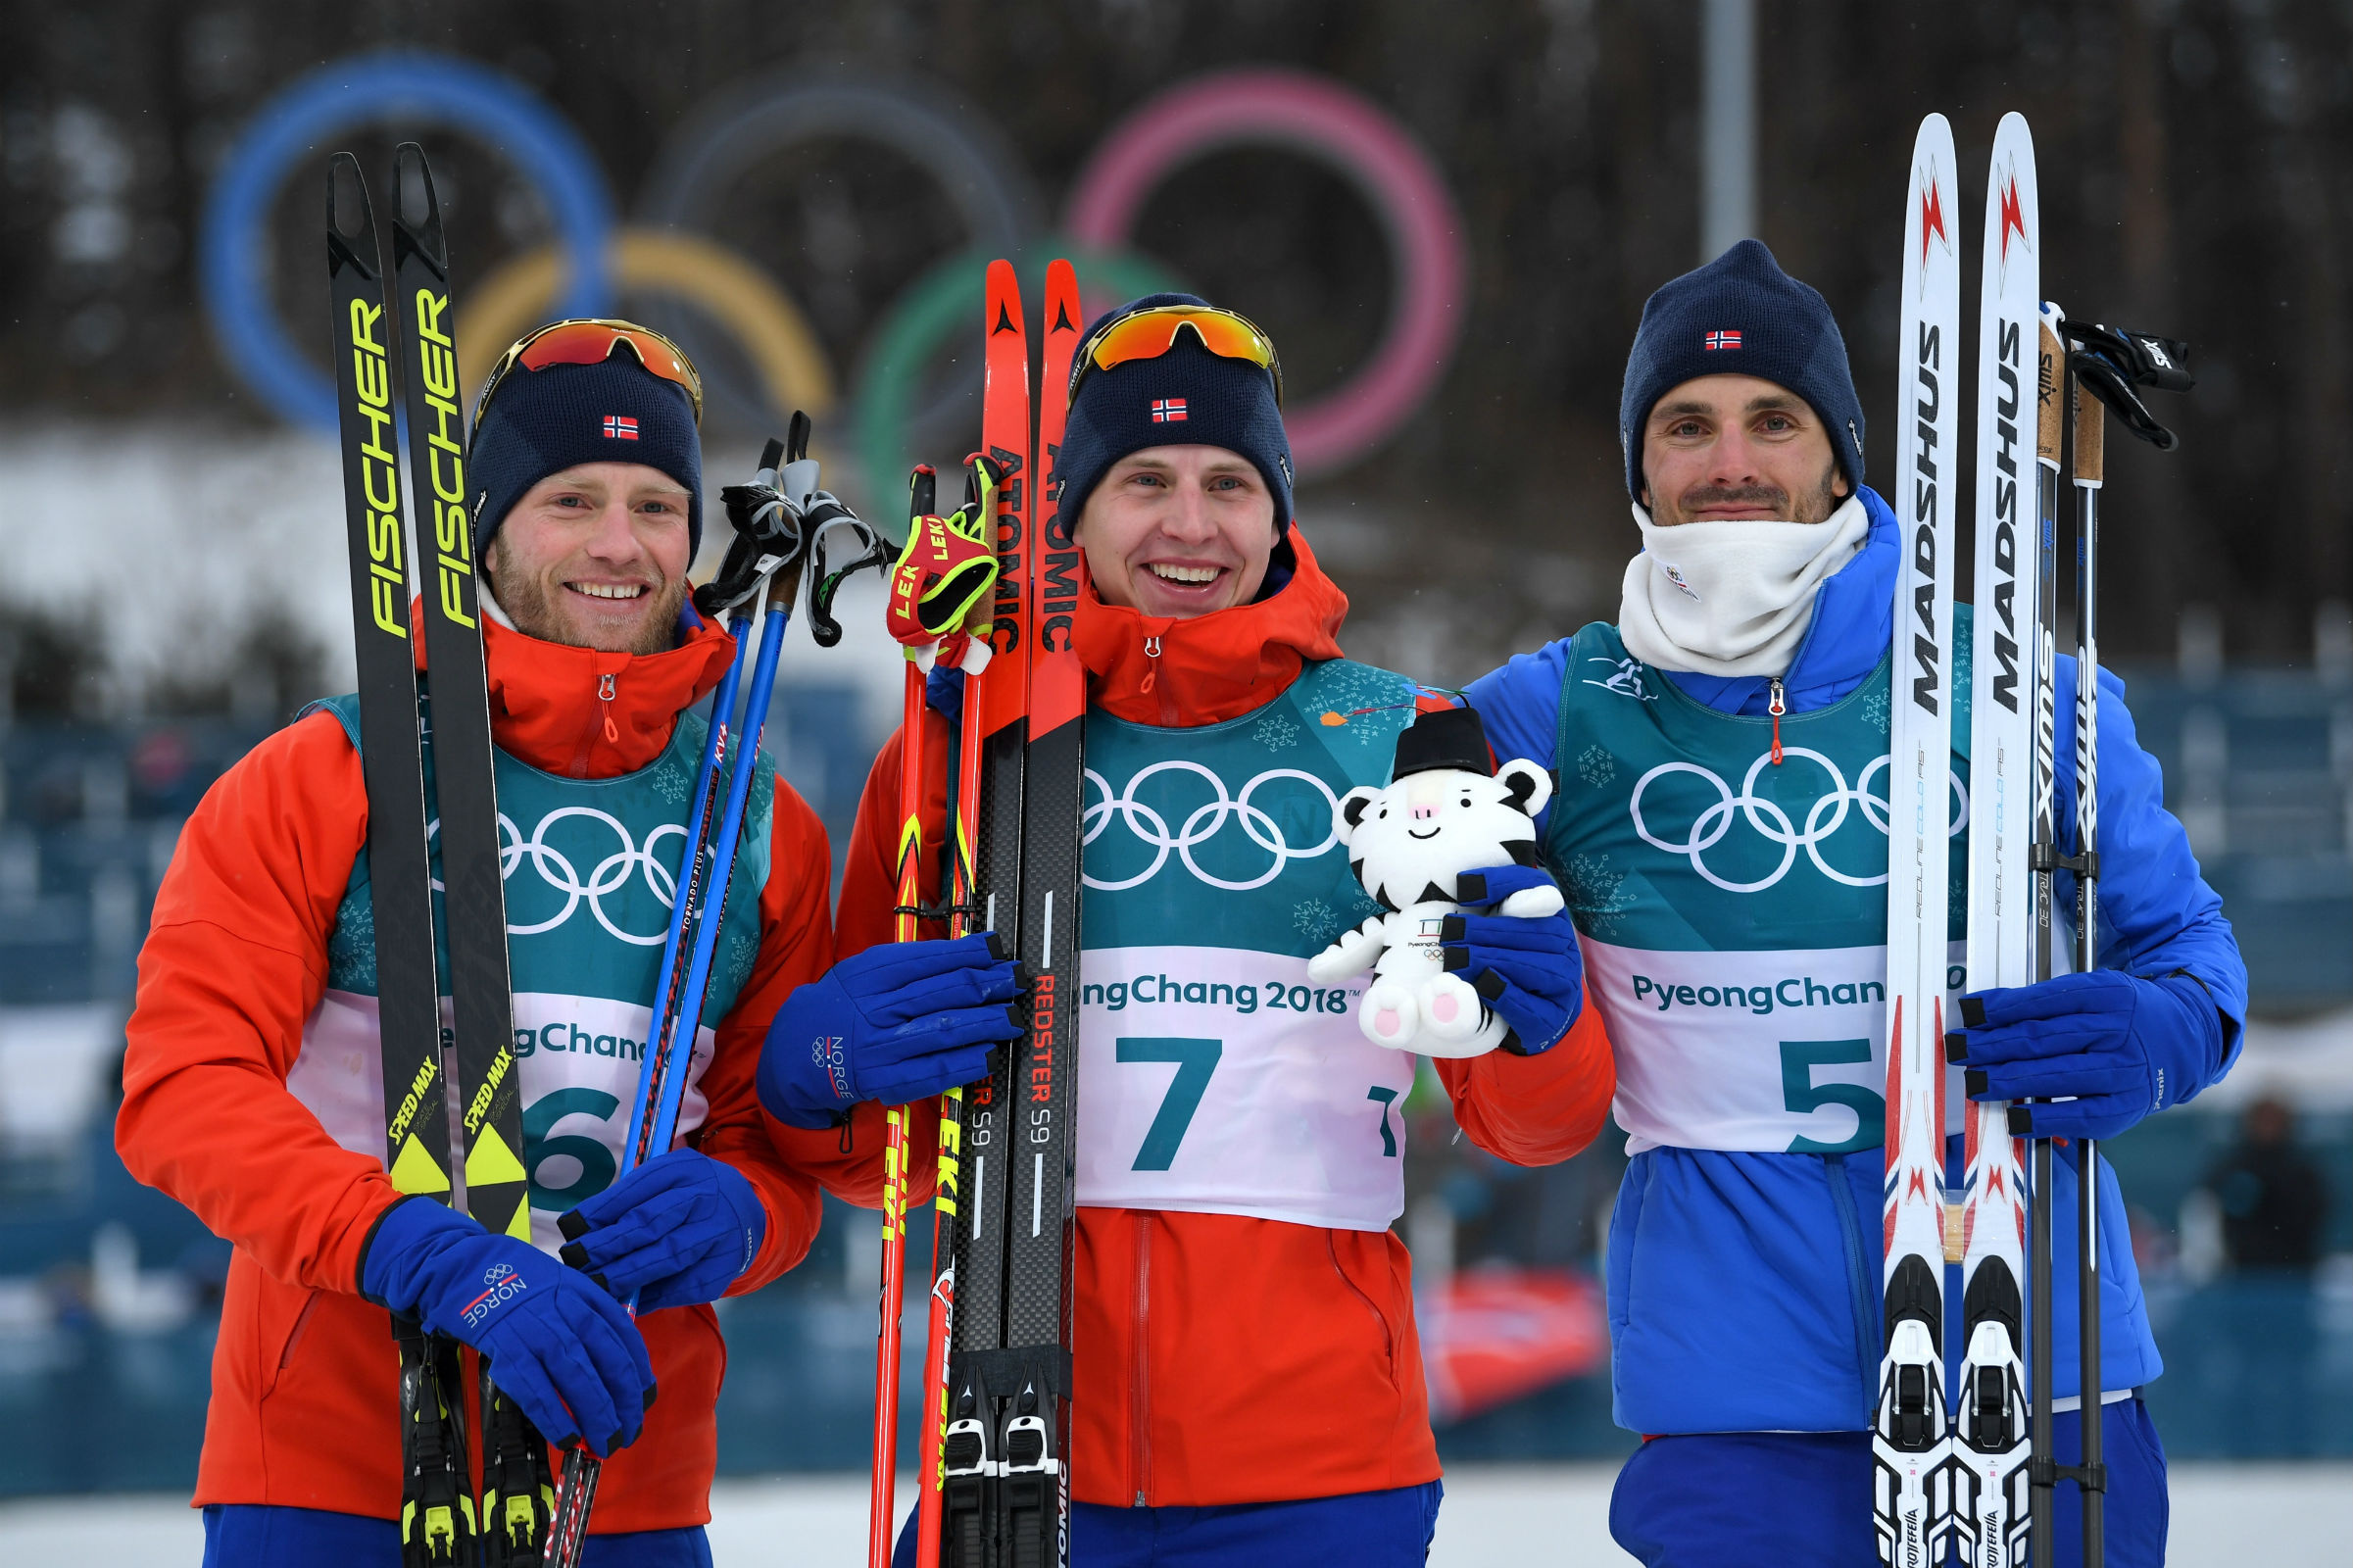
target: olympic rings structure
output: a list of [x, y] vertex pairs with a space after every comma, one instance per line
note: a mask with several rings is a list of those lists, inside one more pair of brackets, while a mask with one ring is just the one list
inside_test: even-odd
[[328, 373], [307, 363], [275, 316], [267, 292], [270, 267], [265, 232], [271, 201], [288, 167], [304, 155], [316, 156], [328, 133], [383, 119], [420, 117], [470, 131], [507, 155], [549, 204], [568, 270], [562, 309], [566, 315], [599, 315], [607, 309], [606, 243], [613, 221], [612, 200], [599, 163], [567, 121], [514, 79], [460, 57], [393, 50], [335, 61], [290, 83], [258, 112], [227, 153], [206, 208], [199, 242], [199, 283], [221, 349], [233, 370], [284, 417], [333, 433], [337, 419]]
[[[1269, 769], [1250, 778], [1236, 796], [1229, 796], [1223, 780], [1212, 769], [1192, 760], [1174, 760], [1152, 763], [1139, 770], [1116, 796], [1103, 775], [1089, 767], [1085, 772], [1085, 783], [1103, 797], [1084, 807], [1082, 847], [1093, 843], [1106, 831], [1114, 815], [1155, 854], [1144, 871], [1123, 879], [1103, 880], [1085, 874], [1085, 886], [1102, 891], [1121, 891], [1139, 886], [1156, 876], [1173, 852], [1199, 882], [1228, 892], [1250, 891], [1273, 881], [1293, 859], [1314, 858], [1327, 853], [1339, 842], [1336, 822], [1313, 848], [1294, 849], [1285, 841], [1280, 826], [1266, 810], [1250, 803], [1256, 791], [1280, 778], [1300, 781], [1312, 788], [1326, 805], [1321, 820], [1334, 823], [1338, 802], [1327, 785], [1312, 773], [1291, 768]], [[1264, 872], [1247, 880], [1226, 880], [1206, 871], [1194, 859], [1193, 849], [1217, 835], [1230, 815], [1239, 819], [1250, 842], [1273, 856], [1273, 864]], [[1196, 774], [1207, 781], [1215, 797], [1190, 811], [1173, 836], [1164, 814], [1137, 799], [1138, 787], [1163, 771]]]
[[637, 226], [616, 231], [612, 199], [594, 155], [558, 110], [515, 79], [457, 56], [390, 51], [336, 61], [286, 85], [261, 107], [231, 146], [208, 199], [199, 245], [200, 288], [224, 359], [240, 379], [289, 421], [332, 429], [333, 401], [326, 373], [306, 362], [270, 307], [268, 215], [289, 169], [336, 131], [365, 122], [417, 117], [467, 131], [503, 154], [549, 205], [557, 239], [459, 290], [468, 377], [542, 313], [608, 314], [615, 288], [681, 299], [738, 339], [760, 383], [747, 390], [711, 377], [713, 400], [771, 421], [798, 406], [821, 412], [840, 396], [837, 380], [808, 317], [767, 270], [698, 229], [716, 219], [730, 187], [762, 159], [820, 137], [871, 141], [907, 157], [942, 187], [968, 231], [967, 247], [922, 273], [869, 326], [856, 384], [856, 440], [870, 487], [891, 494], [910, 430], [954, 407], [968, 387], [924, 388], [923, 373], [981, 293], [981, 261], [1007, 254], [1029, 266], [1067, 249], [1090, 289], [1090, 308], [1177, 284], [1169, 270], [1128, 247], [1151, 193], [1187, 161], [1236, 145], [1275, 145], [1333, 168], [1370, 205], [1394, 253], [1394, 297], [1371, 360], [1340, 388], [1290, 413], [1287, 421], [1300, 474], [1332, 470], [1366, 455], [1397, 430], [1434, 389], [1459, 337], [1467, 273], [1459, 217], [1437, 167], [1414, 137], [1373, 102], [1329, 78], [1265, 68], [1215, 73], [1176, 84], [1110, 127], [1071, 188], [1058, 238], [1046, 233], [1034, 186], [1002, 132], [932, 83], [789, 69], [742, 82], [695, 113], [657, 156], [635, 208]]
[[[818, 417], [830, 411], [837, 394], [836, 381], [820, 341], [798, 306], [767, 274], [728, 247], [688, 231], [623, 227], [614, 232], [607, 259], [610, 272], [620, 289], [675, 294], [703, 308], [733, 331], [760, 374], [769, 408], [802, 409]], [[505, 347], [545, 318], [559, 283], [560, 262], [554, 246], [543, 246], [507, 261], [461, 296], [456, 335], [463, 384], [477, 386]]]
[[[904, 472], [908, 460], [907, 434], [923, 416], [910, 413], [915, 382], [931, 356], [979, 316], [984, 302], [987, 253], [970, 251], [941, 262], [904, 292], [874, 333], [858, 382], [855, 420], [861, 465], [869, 475]], [[1050, 243], [1035, 249], [1047, 255], [1068, 255], [1080, 279], [1083, 301], [1110, 293], [1122, 299], [1178, 288], [1177, 280], [1147, 258], [1130, 252], [1097, 253]], [[1042, 298], [1043, 264], [1028, 280]]]
[[[1888, 828], [1888, 801], [1869, 793], [1872, 778], [1889, 767], [1889, 758], [1884, 754], [1867, 764], [1851, 789], [1835, 760], [1812, 748], [1785, 747], [1783, 760], [1810, 761], [1827, 773], [1830, 787], [1808, 809], [1801, 829], [1779, 803], [1754, 793], [1760, 773], [1775, 758], [1764, 752], [1749, 765], [1737, 797], [1725, 780], [1703, 765], [1682, 761], [1662, 762], [1645, 771], [1634, 786], [1628, 809], [1638, 837], [1655, 849], [1686, 858], [1703, 879], [1723, 891], [1745, 894], [1763, 891], [1780, 883], [1790, 870], [1801, 848], [1821, 875], [1843, 885], [1857, 888], [1885, 885], [1888, 872], [1861, 876], [1835, 867], [1824, 858], [1820, 846], [1845, 823], [1850, 805], [1859, 808], [1865, 820], [1884, 836]], [[1657, 835], [1642, 814], [1643, 794], [1657, 781], [1674, 774], [1691, 774], [1712, 786], [1718, 799], [1698, 811], [1680, 843]], [[1736, 815], [1767, 843], [1781, 846], [1781, 862], [1762, 878], [1748, 882], [1731, 881], [1706, 865], [1703, 853], [1722, 842], [1735, 825]], [[1968, 808], [1965, 787], [1956, 775], [1950, 787], [1958, 802], [1949, 818], [1948, 838], [1966, 828]]]
[[[1040, 225], [1038, 199], [1011, 147], [998, 130], [938, 86], [845, 74], [812, 82], [804, 72], [788, 70], [737, 85], [697, 111], [672, 136], [646, 176], [638, 206], [639, 221], [651, 226], [695, 227], [716, 218], [730, 187], [761, 160], [810, 140], [832, 136], [880, 144], [904, 157], [936, 180], [956, 208], [980, 255], [976, 275], [991, 257], [1017, 255]], [[719, 374], [707, 373], [707, 391], [716, 399], [737, 398]], [[681, 341], [694, 348], [692, 325], [681, 324]], [[790, 405], [764, 411], [780, 417]], [[897, 472], [895, 464], [869, 473]], [[943, 402], [958, 401], [954, 390]]]
[[1224, 147], [1267, 142], [1318, 157], [1350, 180], [1379, 216], [1397, 257], [1395, 292], [1387, 332], [1369, 365], [1350, 383], [1284, 417], [1299, 471], [1334, 468], [1368, 452], [1401, 424], [1434, 387], [1459, 331], [1465, 270], [1456, 214], [1442, 177], [1426, 153], [1388, 116], [1361, 97], [1325, 78], [1280, 70], [1244, 70], [1201, 77], [1171, 88], [1114, 126], [1076, 180], [1063, 224], [1080, 244], [1108, 251], [1126, 243], [1147, 197], [1161, 178], [1186, 161]]

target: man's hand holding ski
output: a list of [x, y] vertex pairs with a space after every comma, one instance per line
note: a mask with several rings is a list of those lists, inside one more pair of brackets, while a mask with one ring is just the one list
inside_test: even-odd
[[398, 1314], [419, 1318], [428, 1332], [454, 1337], [483, 1353], [495, 1368], [498, 1387], [518, 1403], [540, 1433], [559, 1446], [578, 1439], [606, 1454], [636, 1440], [657, 1391], [646, 1346], [628, 1314], [610, 1292], [526, 1243], [485, 1231], [476, 1221], [429, 1200], [410, 1199], [387, 1210], [369, 1239], [360, 1264], [361, 1293]]
[[2118, 1135], [2145, 1117], [2180, 1102], [2211, 1079], [2224, 1052], [2221, 1014], [2203, 985], [2181, 973], [2147, 979], [2110, 969], [1965, 996], [1960, 1003], [1961, 1028], [1947, 1033], [1947, 1059], [1966, 1067], [1966, 1091], [1974, 1101], [2013, 1102], [2010, 1127], [2014, 1136], [2105, 1139]]
[[787, 1126], [813, 1129], [836, 1125], [861, 1101], [906, 1104], [986, 1078], [989, 1050], [1021, 1038], [1025, 1027], [1015, 1006], [1027, 978], [994, 934], [982, 933], [951, 941], [928, 941], [874, 947], [842, 961], [823, 977], [795, 991], [770, 1027], [758, 1074], [759, 1097], [770, 1114]]
[[[1441, 933], [1447, 971], [1470, 975], [1475, 990], [1512, 1029], [1499, 1049], [1520, 1055], [1539, 1055], [1563, 1039], [1582, 1013], [1585, 999], [1582, 957], [1573, 921], [1564, 908], [1543, 916], [1517, 916], [1499, 912], [1447, 915]], [[1498, 909], [1519, 892], [1552, 885], [1550, 874], [1541, 867], [1505, 865], [1460, 875], [1455, 900], [1468, 908]]]
[[669, 1151], [635, 1168], [563, 1217], [560, 1227], [567, 1242], [560, 1254], [566, 1263], [589, 1274], [620, 1300], [635, 1299], [639, 1312], [714, 1301], [751, 1266], [766, 1234], [766, 1215], [750, 1181], [731, 1166], [690, 1148]]

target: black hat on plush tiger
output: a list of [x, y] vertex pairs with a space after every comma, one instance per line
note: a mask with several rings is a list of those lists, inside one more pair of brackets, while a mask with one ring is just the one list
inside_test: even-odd
[[1477, 710], [1463, 706], [1423, 713], [1397, 735], [1391, 782], [1421, 772], [1444, 769], [1473, 772], [1492, 777], [1495, 771], [1492, 752]]

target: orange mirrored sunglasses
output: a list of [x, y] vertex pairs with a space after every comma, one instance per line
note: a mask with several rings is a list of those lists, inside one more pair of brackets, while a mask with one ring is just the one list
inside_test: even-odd
[[1253, 323], [1239, 314], [1213, 307], [1169, 305], [1145, 308], [1107, 322], [1083, 345], [1076, 357], [1068, 393], [1074, 399], [1087, 374], [1096, 369], [1107, 370], [1127, 362], [1157, 358], [1169, 352], [1184, 329], [1190, 327], [1204, 348], [1221, 357], [1245, 360], [1269, 371], [1279, 408], [1285, 395], [1279, 361], [1270, 338]]
[[558, 365], [597, 365], [609, 358], [616, 344], [625, 344], [647, 371], [681, 386], [689, 396], [697, 425], [704, 408], [701, 378], [683, 352], [664, 335], [632, 322], [611, 318], [569, 318], [545, 325], [516, 342], [504, 354], [487, 378], [473, 417], [476, 429], [499, 385], [515, 369], [536, 370]]

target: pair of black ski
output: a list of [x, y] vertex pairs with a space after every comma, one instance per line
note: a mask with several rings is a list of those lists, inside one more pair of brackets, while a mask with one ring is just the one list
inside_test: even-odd
[[[1055, 466], [1067, 415], [1067, 383], [1083, 318], [1072, 266], [1057, 259], [1047, 270], [1034, 422], [1027, 325], [1013, 265], [1000, 259], [986, 271], [983, 448], [996, 475], [994, 533], [1000, 567], [986, 669], [966, 681], [958, 745], [948, 766], [950, 861], [944, 885], [954, 932], [990, 929], [1005, 937], [1032, 974], [1025, 1038], [997, 1054], [989, 1081], [943, 1097], [930, 1342], [924, 1361], [917, 1562], [924, 1568], [1061, 1568], [1069, 1562], [1071, 1342], [1085, 674], [1071, 636], [1086, 566], [1058, 506]], [[888, 1480], [878, 1474], [869, 1568], [890, 1562]], [[900, 1302], [888, 1292], [885, 1334]], [[877, 1381], [888, 1392], [896, 1382], [886, 1367]]]
[[[451, 1203], [462, 1171], [466, 1211], [490, 1231], [530, 1241], [490, 725], [466, 471], [466, 437], [445, 236], [430, 172], [417, 143], [396, 151], [389, 271], [384, 268], [365, 178], [351, 154], [337, 154], [329, 172], [327, 241], [335, 368], [355, 615], [363, 764], [368, 802], [368, 853], [386, 1110], [386, 1166], [396, 1189]], [[544, 1441], [481, 1367], [482, 1502], [474, 1513], [457, 1343], [397, 1318], [403, 1436], [402, 1542], [406, 1568], [536, 1568], [554, 1500]], [[446, 1042], [440, 1014], [424, 737], [430, 734], [453, 1023]], [[410, 620], [411, 555], [397, 458], [405, 408], [407, 512], [413, 517], [431, 698], [420, 688]], [[450, 1149], [452, 1093], [464, 1095], [460, 1150]]]

